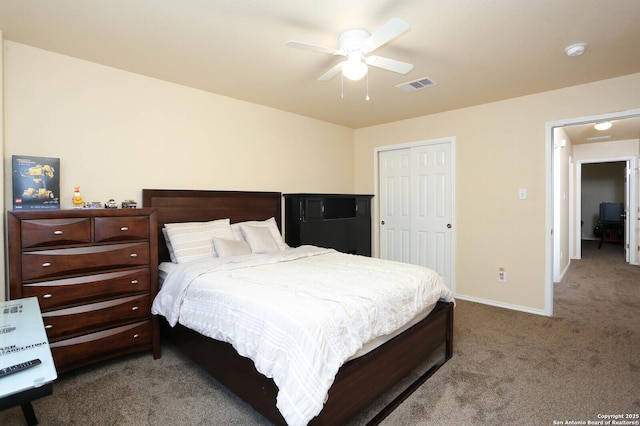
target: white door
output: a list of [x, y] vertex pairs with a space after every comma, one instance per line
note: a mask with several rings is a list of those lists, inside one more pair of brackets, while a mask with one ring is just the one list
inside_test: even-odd
[[629, 234], [630, 239], [628, 241], [630, 261], [631, 264], [640, 265], [640, 209], [638, 206], [640, 198], [640, 173], [637, 172], [637, 163], [635, 158], [632, 158], [630, 165], [630, 174], [628, 178], [631, 184], [630, 189], [630, 195], [629, 210], [626, 219], [630, 227]]
[[628, 218], [629, 218], [630, 182], [630, 173], [631, 171], [629, 161], [626, 161], [625, 168], [625, 190], [623, 219], [624, 221], [624, 238], [625, 256], [625, 260], [628, 264], [630, 261], [630, 224]]
[[411, 149], [401, 149], [397, 150], [382, 151], [379, 156], [380, 202], [379, 206], [380, 212], [380, 248], [381, 258], [409, 263], [411, 259], [411, 243], [410, 238], [411, 224], [410, 203]]
[[414, 207], [412, 217], [412, 232], [415, 236], [412, 247], [412, 263], [431, 268], [440, 274], [449, 283], [452, 253], [451, 246], [452, 209], [451, 144], [435, 144], [413, 148], [412, 157], [414, 161], [414, 166], [412, 172], [412, 186], [411, 190]]
[[443, 277], [447, 285], [451, 287], [452, 282], [453, 234], [453, 178], [452, 145], [449, 141], [442, 143], [427, 143], [407, 148], [379, 152], [380, 202], [380, 252], [382, 258], [416, 264], [433, 269]]

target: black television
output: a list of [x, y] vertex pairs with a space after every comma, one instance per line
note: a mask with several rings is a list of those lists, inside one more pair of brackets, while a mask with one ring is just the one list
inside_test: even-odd
[[600, 203], [599, 220], [602, 222], [622, 222], [624, 218], [624, 203], [614, 203], [602, 202]]

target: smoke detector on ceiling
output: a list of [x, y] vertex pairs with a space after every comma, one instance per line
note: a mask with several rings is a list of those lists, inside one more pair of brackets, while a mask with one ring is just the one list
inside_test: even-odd
[[570, 57], [574, 57], [582, 55], [585, 51], [587, 46], [586, 43], [577, 43], [566, 47], [565, 50], [566, 55]]

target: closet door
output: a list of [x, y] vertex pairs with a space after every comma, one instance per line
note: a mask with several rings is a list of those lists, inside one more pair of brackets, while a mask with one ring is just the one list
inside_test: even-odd
[[452, 143], [428, 143], [407, 148], [379, 152], [380, 234], [380, 254], [382, 258], [415, 264], [430, 268], [442, 275], [446, 283], [450, 286], [453, 250], [452, 242], [453, 208], [453, 180]]
[[395, 260], [407, 263], [411, 261], [411, 210], [410, 206], [411, 198], [410, 190], [411, 170], [411, 149], [400, 149], [380, 152], [379, 156], [380, 228], [380, 254], [383, 259]]
[[452, 260], [452, 181], [451, 145], [443, 143], [416, 147], [412, 148], [411, 201], [412, 208], [411, 223], [412, 244], [411, 249], [411, 263], [431, 268], [440, 274], [448, 285], [451, 270]]

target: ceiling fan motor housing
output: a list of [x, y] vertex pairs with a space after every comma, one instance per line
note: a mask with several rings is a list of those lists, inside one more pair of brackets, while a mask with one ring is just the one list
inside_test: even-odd
[[370, 34], [371, 35], [369, 31], [362, 29], [350, 29], [343, 32], [338, 36], [338, 40], [340, 45], [340, 49], [349, 55], [349, 53], [358, 52], [363, 55], [363, 47], [362, 43], [369, 38]]

